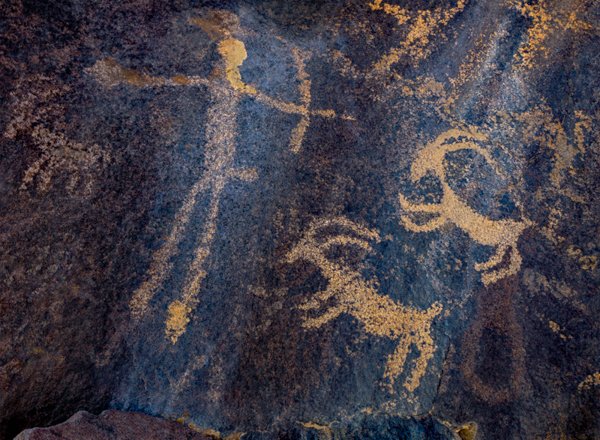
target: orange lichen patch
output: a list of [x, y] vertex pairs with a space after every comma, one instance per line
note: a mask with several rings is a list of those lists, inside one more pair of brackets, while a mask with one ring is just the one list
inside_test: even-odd
[[[345, 264], [327, 259], [327, 252], [334, 247], [350, 247], [367, 254], [372, 251], [369, 241], [379, 242], [380, 238], [377, 232], [356, 224], [342, 217], [313, 222], [301, 241], [295, 245], [285, 257], [287, 264], [300, 260], [306, 260], [317, 266], [328, 281], [327, 289], [316, 294], [298, 308], [305, 311], [317, 310], [332, 298], [336, 300], [336, 305], [328, 308], [324, 313], [317, 317], [304, 319], [303, 326], [307, 328], [319, 328], [344, 313], [351, 315], [361, 323], [367, 333], [398, 340], [398, 345], [394, 353], [388, 357], [384, 374], [387, 388], [392, 392], [394, 381], [406, 367], [406, 361], [412, 345], [416, 346], [419, 353], [412, 367], [412, 372], [403, 385], [411, 393], [420, 385], [421, 378], [425, 375], [428, 362], [433, 356], [435, 345], [430, 335], [432, 320], [441, 313], [442, 307], [438, 302], [425, 311], [420, 311], [412, 307], [398, 305], [388, 297], [377, 293], [377, 284], [374, 280], [365, 281], [360, 271], [349, 267]], [[345, 229], [348, 233], [320, 239], [323, 231], [333, 226]]]
[[[447, 153], [464, 149], [471, 149], [482, 155], [497, 173], [501, 174], [499, 168], [489, 152], [479, 145], [477, 141], [487, 141], [486, 137], [480, 134], [454, 129], [441, 134], [435, 141], [430, 143], [421, 150], [412, 165], [410, 177], [414, 183], [431, 171], [439, 178], [443, 192], [441, 203], [415, 205], [399, 193], [399, 200], [402, 207], [407, 213], [421, 213], [438, 214], [436, 217], [421, 225], [417, 224], [407, 214], [401, 217], [406, 228], [415, 232], [431, 232], [450, 221], [468, 234], [470, 238], [480, 244], [496, 247], [496, 252], [488, 261], [474, 265], [476, 270], [483, 271], [482, 280], [485, 285], [494, 283], [505, 277], [516, 274], [520, 268], [522, 259], [517, 249], [517, 242], [523, 230], [531, 226], [532, 222], [525, 218], [518, 222], [510, 219], [493, 221], [475, 211], [463, 201], [459, 197], [448, 184], [444, 167], [444, 160]], [[490, 270], [499, 265], [507, 252], [510, 252], [510, 262], [508, 267], [494, 270]]]
[[575, 34], [593, 30], [593, 26], [581, 18], [585, 13], [584, 2], [577, 1], [573, 2], [556, 2], [552, 4], [552, 8], [547, 0], [542, 0], [536, 4], [528, 4], [523, 1], [515, 1], [514, 6], [524, 16], [531, 19], [533, 23], [527, 34], [527, 41], [519, 48], [518, 53], [521, 68], [530, 69], [538, 67], [540, 62], [546, 61], [550, 55], [549, 41], [551, 37], [558, 41], [564, 40], [568, 32]]
[[596, 256], [584, 256], [580, 258], [580, 260], [582, 269], [586, 270], [593, 271], [597, 268], [598, 264], [598, 257]]
[[87, 69], [88, 73], [91, 73], [96, 79], [100, 83], [104, 86], [110, 88], [118, 85], [124, 83], [144, 88], [145, 87], [157, 86], [165, 84], [165, 79], [153, 77], [143, 74], [131, 69], [124, 68], [113, 59], [97, 60], [92, 68]]
[[425, 50], [425, 46], [429, 43], [429, 38], [435, 30], [448, 24], [451, 19], [464, 9], [466, 1], [460, 0], [456, 7], [448, 9], [436, 8], [433, 12], [427, 11], [420, 12], [410, 30], [405, 42], [403, 42], [403, 46], [410, 54], [414, 59], [418, 59], [423, 58], [429, 54], [430, 50]]
[[558, 334], [560, 338], [564, 340], [569, 339], [573, 339], [573, 336], [566, 336], [564, 333], [564, 329], [557, 323], [551, 320], [548, 320], [548, 325], [552, 331]]

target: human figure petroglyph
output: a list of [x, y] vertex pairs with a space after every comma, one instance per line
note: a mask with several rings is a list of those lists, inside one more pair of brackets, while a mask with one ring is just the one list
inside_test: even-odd
[[[318, 293], [298, 308], [304, 311], [313, 311], [322, 308], [328, 300], [334, 299], [336, 304], [317, 317], [304, 319], [303, 326], [307, 328], [319, 328], [344, 313], [351, 315], [363, 325], [366, 332], [373, 335], [385, 337], [399, 341], [395, 352], [388, 357], [384, 375], [387, 387], [392, 391], [395, 379], [404, 371], [407, 357], [413, 344], [419, 353], [412, 368], [412, 374], [405, 380], [404, 387], [411, 393], [418, 387], [436, 347], [430, 334], [433, 319], [442, 311], [442, 306], [437, 302], [425, 311], [397, 304], [391, 298], [378, 294], [376, 282], [364, 279], [360, 272], [360, 268], [356, 269], [327, 257], [327, 253], [337, 247], [349, 247], [357, 249], [366, 254], [373, 251], [369, 241], [380, 242], [380, 238], [377, 232], [360, 226], [342, 217], [313, 222], [304, 236], [288, 253], [284, 259], [288, 263], [304, 260], [316, 265], [328, 282], [327, 289]], [[328, 227], [339, 228], [348, 232], [320, 239], [319, 237]]]
[[[227, 11], [210, 11], [205, 17], [189, 19], [189, 23], [200, 27], [215, 41], [221, 58], [214, 70], [212, 78], [178, 75], [171, 78], [154, 77], [121, 66], [112, 59], [100, 60], [88, 71], [101, 84], [110, 88], [123, 83], [142, 88], [149, 87], [208, 87], [213, 105], [208, 111], [206, 171], [192, 187], [175, 217], [171, 232], [162, 248], [155, 253], [147, 278], [134, 293], [130, 306], [134, 319], [138, 320], [147, 313], [150, 301], [163, 285], [172, 267], [171, 259], [176, 254], [200, 194], [208, 194], [210, 204], [180, 298], [171, 302], [167, 310], [166, 335], [174, 344], [185, 331], [191, 314], [197, 304], [202, 282], [207, 275], [205, 267], [216, 230], [221, 195], [228, 183], [233, 180], [242, 180], [250, 182], [259, 178], [255, 169], [234, 166], [235, 151], [236, 121], [238, 105], [243, 96], [249, 96], [286, 114], [298, 115], [302, 118], [291, 134], [289, 144], [292, 153], [299, 153], [311, 117], [333, 118], [337, 116], [333, 110], [310, 110], [310, 79], [304, 65], [311, 54], [290, 47], [298, 73], [297, 78], [300, 82], [300, 104], [294, 104], [271, 97], [252, 86], [243, 82], [239, 68], [247, 57], [245, 46], [235, 35], [242, 33], [237, 16]], [[349, 119], [346, 115], [339, 117]]]
[[217, 221], [222, 193], [230, 182], [237, 179], [252, 181], [258, 177], [255, 169], [238, 168], [234, 162], [235, 153], [236, 119], [239, 102], [243, 94], [255, 94], [256, 90], [242, 82], [238, 69], [247, 55], [243, 43], [232, 36], [233, 30], [237, 25], [237, 17], [229, 12], [214, 15], [211, 20], [190, 21], [205, 29], [218, 43], [218, 48], [222, 58], [215, 71], [215, 78], [211, 81], [203, 78], [178, 76], [171, 79], [153, 78], [121, 67], [112, 62], [96, 63], [93, 73], [107, 84], [124, 82], [142, 87], [153, 86], [186, 86], [203, 85], [208, 86], [212, 104], [207, 113], [206, 143], [207, 149], [205, 172], [192, 187], [175, 217], [173, 226], [164, 246], [155, 254], [146, 280], [134, 293], [130, 306], [135, 319], [139, 319], [147, 312], [149, 302], [162, 286], [172, 266], [170, 261], [177, 252], [200, 193], [209, 197], [209, 205], [191, 263], [188, 268], [183, 290], [178, 299], [171, 302], [168, 308], [165, 329], [166, 336], [174, 343], [183, 335], [190, 320], [190, 315], [197, 304], [202, 282], [207, 275], [205, 268], [217, 228]]
[[[416, 223], [406, 214], [401, 217], [405, 227], [413, 232], [431, 232], [449, 221], [467, 233], [472, 240], [483, 245], [496, 247], [495, 253], [488, 261], [474, 264], [477, 271], [487, 271], [482, 274], [482, 281], [486, 286], [510, 275], [517, 274], [523, 260], [517, 248], [517, 242], [522, 232], [534, 224], [523, 216], [521, 222], [509, 219], [499, 220], [492, 220], [476, 212], [456, 194], [447, 182], [444, 166], [445, 154], [464, 149], [469, 149], [481, 154], [496, 172], [500, 173], [497, 163], [491, 156], [489, 152], [476, 142], [489, 141], [484, 135], [451, 128], [421, 150], [411, 167], [410, 176], [412, 182], [417, 182], [430, 171], [439, 178], [443, 193], [441, 203], [413, 204], [400, 192], [399, 199], [402, 209], [408, 213], [419, 213], [438, 214], [436, 217], [420, 225]], [[491, 270], [501, 264], [506, 252], [510, 252], [510, 261], [507, 267]]]

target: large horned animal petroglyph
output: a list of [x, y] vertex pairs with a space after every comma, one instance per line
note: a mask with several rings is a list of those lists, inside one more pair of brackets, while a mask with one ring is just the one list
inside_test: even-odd
[[[476, 212], [455, 193], [447, 182], [444, 166], [444, 160], [447, 153], [465, 149], [471, 149], [482, 155], [497, 173], [500, 170], [488, 151], [480, 146], [476, 141], [489, 141], [485, 136], [456, 129], [452, 129], [444, 133], [420, 151], [417, 158], [412, 164], [410, 174], [411, 181], [416, 182], [425, 176], [431, 170], [438, 178], [441, 184], [443, 195], [440, 203], [424, 204], [413, 204], [400, 193], [399, 202], [406, 213], [423, 213], [438, 214], [436, 217], [420, 225], [416, 223], [407, 215], [401, 216], [406, 229], [417, 232], [428, 232], [436, 229], [446, 223], [451, 222], [467, 233], [472, 240], [483, 245], [496, 247], [495, 253], [488, 261], [475, 264], [476, 271], [482, 271], [482, 282], [487, 285], [518, 272], [522, 263], [522, 259], [517, 248], [517, 242], [522, 232], [534, 223], [523, 217], [520, 222], [509, 219], [492, 220]], [[500, 265], [507, 251], [510, 251], [510, 261], [507, 267], [490, 270], [496, 266]], [[452, 138], [456, 141], [451, 143]]]
[[[384, 375], [389, 389], [393, 390], [394, 381], [404, 369], [411, 345], [415, 346], [419, 354], [415, 360], [411, 375], [405, 380], [404, 387], [412, 393], [419, 385], [435, 349], [435, 344], [430, 335], [432, 321], [442, 310], [440, 303], [434, 303], [426, 312], [397, 304], [388, 297], [378, 294], [375, 282], [365, 280], [358, 269], [354, 269], [345, 264], [333, 261], [327, 257], [328, 252], [340, 247], [350, 247], [366, 253], [372, 252], [369, 241], [379, 242], [380, 238], [376, 232], [360, 226], [344, 218], [322, 220], [312, 223], [302, 240], [295, 245], [285, 257], [285, 262], [292, 263], [299, 260], [308, 261], [317, 266], [328, 281], [327, 289], [316, 294], [299, 308], [305, 311], [316, 310], [322, 307], [329, 299], [334, 299], [336, 304], [317, 317], [304, 319], [303, 326], [307, 328], [318, 328], [344, 313], [349, 314], [362, 323], [367, 333], [400, 341], [393, 355], [389, 356]], [[348, 233], [320, 238], [328, 228], [340, 228]]]

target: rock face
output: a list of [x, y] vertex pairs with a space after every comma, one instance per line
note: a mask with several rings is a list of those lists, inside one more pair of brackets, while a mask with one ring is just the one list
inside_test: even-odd
[[[135, 411], [242, 438], [436, 438], [445, 439], [598, 438], [600, 434], [600, 266], [600, 51], [600, 3], [592, 0], [458, 0], [202, 1], [14, 0], [0, 5], [0, 189], [0, 438], [12, 438], [24, 429], [61, 423], [79, 411]], [[97, 417], [78, 412], [79, 423], [104, 423], [112, 417], [144, 417], [110, 412]]]

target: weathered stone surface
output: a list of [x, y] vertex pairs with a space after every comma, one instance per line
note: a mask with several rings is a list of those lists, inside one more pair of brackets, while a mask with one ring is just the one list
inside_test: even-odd
[[97, 413], [107, 408], [178, 419], [203, 429], [252, 438], [382, 438], [403, 429], [410, 438], [597, 438], [600, 434], [600, 300], [598, 295], [600, 243], [600, 3], [590, 0], [431, 0], [236, 1], [11, 0], [0, 5], [0, 189], [0, 436], [11, 439], [23, 429], [60, 423], [82, 409]]

